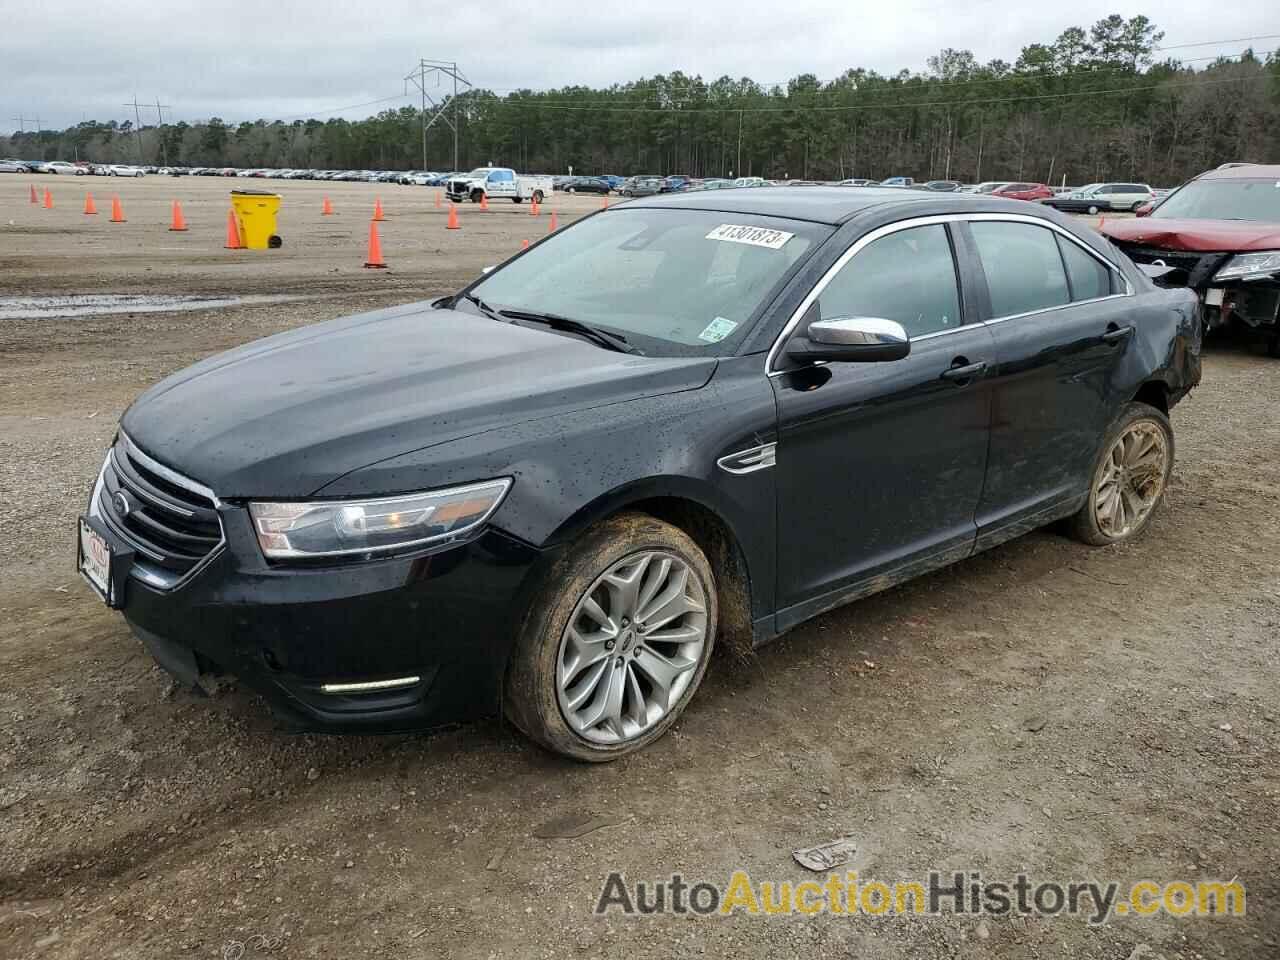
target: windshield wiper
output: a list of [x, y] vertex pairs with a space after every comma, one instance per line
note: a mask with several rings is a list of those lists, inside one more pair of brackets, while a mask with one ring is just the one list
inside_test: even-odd
[[463, 295], [463, 299], [473, 304], [486, 316], [500, 322], [504, 322], [497, 311], [480, 298], [471, 293]]
[[643, 355], [642, 351], [630, 345], [624, 336], [558, 314], [510, 309], [502, 309], [497, 312], [504, 317], [544, 324], [553, 329], [580, 335], [605, 348], [633, 355]]

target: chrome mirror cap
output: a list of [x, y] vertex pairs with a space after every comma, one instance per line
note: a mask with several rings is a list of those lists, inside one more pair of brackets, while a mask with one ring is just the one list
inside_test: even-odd
[[807, 328], [807, 338], [814, 343], [835, 346], [879, 346], [908, 344], [909, 338], [904, 328], [898, 322], [882, 318], [870, 317], [854, 317], [850, 318], [836, 318], [813, 321]]

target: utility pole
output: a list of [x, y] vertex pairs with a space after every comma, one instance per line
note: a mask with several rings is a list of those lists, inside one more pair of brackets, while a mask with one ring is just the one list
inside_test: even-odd
[[[421, 96], [422, 124], [422, 169], [427, 170], [427, 132], [437, 119], [443, 118], [453, 131], [453, 171], [458, 169], [459, 155], [457, 102], [459, 82], [470, 89], [471, 84], [460, 72], [455, 61], [420, 59], [418, 65], [405, 78], [405, 90], [407, 94], [410, 82], [417, 87]], [[438, 88], [442, 77], [452, 79], [452, 93], [438, 103], [427, 90], [427, 79], [434, 76]], [[426, 118], [428, 101], [436, 113], [428, 123]], [[452, 118], [445, 111], [445, 106], [451, 107]]]
[[143, 161], [141, 133], [140, 105], [136, 95], [131, 103], [122, 104], [125, 106], [133, 106], [135, 110], [135, 133], [139, 165], [142, 165]]
[[159, 136], [162, 154], [162, 162], [164, 166], [168, 166], [167, 153], [167, 145], [165, 140], [164, 131], [163, 109], [171, 109], [170, 105], [162, 105], [158, 97], [156, 103], [159, 125]]
[[741, 176], [742, 166], [741, 156], [742, 148], [743, 120], [743, 110], [739, 108], [739, 120], [738, 131], [736, 169]]
[[29, 119], [20, 114], [19, 116], [10, 118], [13, 122], [18, 122], [20, 126], [20, 132], [25, 133], [25, 123]]

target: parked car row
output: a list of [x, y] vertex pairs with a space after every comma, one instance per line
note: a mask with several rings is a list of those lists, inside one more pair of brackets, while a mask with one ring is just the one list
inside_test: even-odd
[[[1077, 188], [1054, 188], [1039, 182], [986, 181], [972, 186], [953, 180], [916, 181], [910, 176], [892, 176], [879, 181], [866, 178], [848, 178], [834, 183], [802, 179], [768, 180], [760, 177], [718, 178], [697, 178], [681, 175], [639, 175], [628, 177], [608, 174], [602, 175], [546, 177], [552, 190], [573, 194], [582, 193], [605, 195], [615, 193], [628, 198], [702, 190], [771, 186], [794, 186], [889, 187], [950, 193], [962, 192], [1044, 203], [1066, 212], [1094, 214], [1105, 212], [1132, 211], [1169, 193], [1138, 182], [1095, 183]], [[176, 176], [213, 176], [353, 182], [391, 182], [408, 185], [448, 188], [450, 181], [468, 178], [465, 172], [344, 170], [155, 166], [34, 161], [6, 158], [0, 162], [0, 172], [141, 177], [149, 173]]]

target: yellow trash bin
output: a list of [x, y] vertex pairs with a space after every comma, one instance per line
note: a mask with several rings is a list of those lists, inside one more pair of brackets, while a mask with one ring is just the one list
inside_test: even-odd
[[235, 210], [242, 247], [250, 249], [278, 248], [282, 242], [276, 231], [276, 220], [281, 200], [281, 196], [264, 191], [238, 190], [231, 192], [232, 205]]

